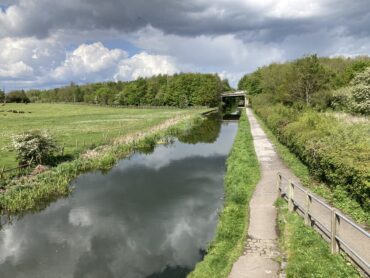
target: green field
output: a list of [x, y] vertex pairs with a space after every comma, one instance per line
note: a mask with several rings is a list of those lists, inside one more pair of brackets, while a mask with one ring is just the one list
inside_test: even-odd
[[[103, 144], [116, 137], [125, 135], [147, 129], [175, 116], [189, 114], [199, 113], [203, 110], [197, 109], [148, 109], [120, 108], [102, 107], [90, 105], [56, 104], [7, 104], [0, 107], [0, 167], [10, 168], [17, 165], [15, 153], [3, 149], [9, 143], [11, 135], [21, 133], [25, 131], [36, 129], [48, 130], [57, 140], [60, 145], [64, 147], [64, 154], [69, 154], [73, 155], [90, 146]], [[10, 110], [22, 111], [23, 113], [8, 112]]]

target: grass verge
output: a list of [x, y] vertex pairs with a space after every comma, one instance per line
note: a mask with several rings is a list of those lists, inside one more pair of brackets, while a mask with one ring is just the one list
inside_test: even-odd
[[370, 226], [370, 214], [365, 211], [360, 205], [359, 203], [349, 197], [346, 191], [340, 187], [330, 187], [324, 183], [316, 180], [310, 175], [308, 167], [294, 154], [289, 149], [289, 148], [282, 144], [257, 114], [255, 114], [256, 118], [268, 137], [272, 142], [274, 144], [275, 148], [279, 155], [285, 163], [301, 181], [303, 184], [315, 193], [328, 201], [333, 206], [339, 209], [351, 217], [359, 223]]
[[249, 212], [249, 202], [255, 187], [260, 177], [260, 171], [253, 144], [253, 140], [250, 129], [244, 110], [239, 123], [239, 128], [232, 149], [227, 160], [227, 172], [225, 178], [225, 194], [224, 207], [220, 215], [215, 238], [208, 247], [207, 254], [203, 260], [197, 264], [194, 271], [188, 275], [192, 278], [199, 277], [227, 277], [231, 269], [233, 264], [242, 252], [248, 226]]
[[33, 176], [25, 176], [15, 180], [11, 180], [5, 186], [5, 191], [0, 194], [0, 214], [20, 214], [31, 211], [38, 211], [45, 208], [53, 201], [61, 197], [67, 197], [73, 189], [68, 184], [81, 173], [94, 170], [109, 170], [120, 159], [129, 155], [136, 150], [146, 150], [154, 149], [157, 142], [167, 142], [184, 130], [191, 128], [193, 123], [200, 119], [200, 113], [183, 116], [168, 120], [160, 125], [153, 127], [145, 132], [141, 131], [138, 133], [128, 136], [116, 139], [115, 143], [99, 147], [80, 155], [77, 159], [63, 163], [43, 173]]
[[336, 278], [361, 277], [350, 263], [340, 254], [334, 255], [330, 252], [329, 246], [319, 234], [311, 228], [304, 225], [303, 219], [298, 215], [294, 213], [290, 213], [287, 208], [287, 204], [283, 199], [279, 199], [276, 203], [278, 210], [278, 223], [280, 238], [280, 245], [287, 257], [287, 266], [285, 271], [288, 278], [323, 277], [338, 277]]

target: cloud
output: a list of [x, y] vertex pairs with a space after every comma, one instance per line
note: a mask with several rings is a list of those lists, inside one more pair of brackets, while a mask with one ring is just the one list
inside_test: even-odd
[[61, 65], [57, 67], [51, 75], [54, 78], [58, 80], [66, 80], [85, 81], [92, 80], [94, 77], [103, 80], [106, 78], [112, 78], [112, 77], [117, 69], [118, 63], [122, 60], [127, 57], [127, 53], [120, 49], [107, 49], [100, 41], [92, 44], [83, 44], [79, 46], [73, 51], [68, 53], [66, 58]]
[[128, 59], [125, 59], [120, 62], [117, 73], [113, 76], [115, 80], [127, 80], [136, 79], [139, 77], [146, 77], [154, 75], [163, 74], [172, 74], [178, 71], [177, 67], [174, 65], [174, 61], [169, 56], [161, 55], [152, 55], [145, 52], [140, 53], [135, 55]]
[[199, 0], [182, 1], [178, 0], [158, 0], [154, 1], [134, 0], [107, 0], [103, 2], [95, 0], [66, 0], [62, 1], [50, 0], [22, 0], [14, 1], [2, 0], [0, 4], [0, 81], [13, 87], [50, 86], [64, 84], [71, 81], [80, 82], [102, 81], [109, 79], [128, 79], [159, 73], [170, 73], [180, 71], [216, 72], [231, 79], [234, 86], [241, 75], [268, 63], [293, 59], [305, 54], [314, 53], [330, 56], [337, 54], [353, 55], [370, 53], [370, 8], [367, 0], [360, 0], [349, 3], [345, 0], [304, 0], [300, 1], [288, 0], [217, 0], [213, 1]]
[[[293, 0], [264, 1], [252, 0], [232, 0], [228, 1], [222, 0], [209, 1], [199, 0], [182, 1], [178, 0], [163, 0], [151, 1], [137, 0], [123, 1], [117, 0], [97, 1], [70, 0], [60, 1], [41, 0], [37, 1], [29, 0], [20, 0], [19, 3], [10, 6], [0, 13], [0, 23], [3, 27], [0, 32], [0, 36], [35, 36], [41, 38], [47, 37], [57, 30], [108, 30], [113, 29], [128, 33], [136, 31], [150, 25], [167, 33], [187, 36], [208, 35], [216, 35], [243, 32], [251, 32], [258, 33], [262, 30], [266, 30], [271, 34], [271, 30], [284, 30], [288, 33], [310, 32], [312, 27], [323, 26], [323, 21], [330, 28], [338, 25], [343, 26], [353, 33], [357, 31], [366, 31], [365, 24], [370, 22], [366, 8], [368, 4], [367, 0], [360, 0], [348, 6], [348, 1], [340, 0], [306, 0], [297, 2]], [[348, 19], [352, 19], [349, 25]]]

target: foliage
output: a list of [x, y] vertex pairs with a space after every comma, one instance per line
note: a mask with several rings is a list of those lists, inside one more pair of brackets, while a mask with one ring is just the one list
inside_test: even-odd
[[198, 263], [194, 271], [188, 277], [227, 277], [235, 260], [240, 256], [244, 246], [244, 241], [246, 236], [249, 213], [249, 202], [255, 187], [259, 179], [259, 165], [254, 151], [253, 140], [250, 130], [249, 123], [244, 112], [240, 119], [238, 132], [234, 141], [233, 147], [227, 161], [227, 172], [225, 178], [225, 194], [224, 207], [220, 216], [217, 228], [215, 239], [211, 242], [206, 255], [203, 261]]
[[335, 207], [339, 209], [351, 217], [358, 222], [370, 225], [370, 214], [361, 207], [359, 203], [352, 199], [350, 197], [344, 188], [340, 186], [335, 188], [327, 186], [326, 184], [315, 179], [309, 174], [309, 170], [307, 166], [293, 153], [285, 145], [281, 144], [277, 138], [261, 119], [257, 116], [260, 124], [269, 138], [273, 143], [279, 155], [286, 164], [300, 180], [303, 184], [315, 193], [324, 198]]
[[46, 90], [32, 90], [26, 93], [32, 102], [83, 102], [88, 103], [110, 105], [114, 104], [118, 105], [143, 106], [174, 106], [178, 107], [199, 106], [205, 106], [214, 107], [218, 105], [220, 100], [219, 96], [223, 91], [231, 89], [227, 80], [221, 80], [218, 75], [194, 73], [183, 73], [172, 75], [160, 75], [147, 78], [140, 77], [137, 80], [125, 82], [120, 81], [116, 82], [94, 83], [79, 86], [73, 83], [65, 87]]
[[370, 67], [368, 67], [365, 71], [358, 74], [353, 78], [352, 82], [351, 82], [353, 86], [350, 107], [353, 112], [369, 115], [370, 115]]
[[11, 102], [18, 103], [29, 103], [30, 101], [30, 100], [27, 96], [24, 90], [20, 90], [22, 91], [13, 91], [6, 94], [6, 102], [8, 102], [13, 103]]
[[0, 90], [0, 102], [4, 102], [5, 100], [5, 95], [4, 91]]
[[281, 143], [285, 145], [303, 161], [308, 167], [311, 173], [319, 180], [323, 181], [333, 188], [339, 187], [345, 189], [352, 198], [361, 204], [365, 211], [370, 211], [370, 138], [368, 135], [370, 131], [368, 125], [350, 125], [343, 123], [332, 117], [324, 115], [309, 109], [300, 111], [292, 107], [287, 107], [281, 104], [271, 104], [263, 95], [252, 98], [252, 103], [256, 113], [258, 114], [277, 137]]
[[17, 134], [12, 136], [11, 141], [10, 150], [17, 152], [17, 158], [20, 164], [22, 165], [26, 163], [29, 164], [35, 163], [38, 164], [45, 164], [49, 162], [52, 158], [54, 154], [58, 149], [56, 142], [46, 131], [32, 130], [34, 131], [25, 132], [21, 134]]
[[342, 110], [354, 113], [368, 114], [369, 104], [369, 84], [364, 83], [365, 76], [370, 76], [369, 71], [365, 69], [370, 66], [370, 57], [345, 58], [341, 57], [332, 58], [318, 57], [315, 54], [298, 59], [294, 61], [281, 64], [274, 63], [264, 67], [260, 68], [254, 72], [243, 76], [238, 85], [239, 89], [247, 90], [249, 95], [268, 94], [270, 98], [274, 101], [280, 102], [286, 105], [293, 105], [297, 108], [302, 108], [305, 106], [311, 106], [320, 111], [330, 109]]
[[280, 240], [281, 246], [287, 255], [287, 262], [286, 273], [287, 277], [339, 277], [361, 277], [351, 264], [344, 259], [341, 254], [332, 255], [328, 245], [317, 232], [305, 225], [303, 221], [297, 214], [288, 212], [287, 206], [284, 200], [280, 199], [277, 201], [278, 213], [278, 225], [280, 233]]

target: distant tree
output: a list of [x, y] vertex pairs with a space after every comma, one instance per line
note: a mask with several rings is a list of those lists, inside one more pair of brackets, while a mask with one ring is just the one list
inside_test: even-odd
[[229, 86], [229, 82], [228, 79], [224, 79], [220, 82], [222, 82], [222, 90], [223, 92], [232, 91], [232, 89], [230, 85]]
[[23, 103], [29, 103], [30, 101], [30, 100], [27, 96], [24, 90], [16, 90], [18, 91], [13, 91], [7, 94], [6, 95], [6, 102]]
[[4, 91], [0, 90], [0, 102], [5, 102], [5, 95]]

